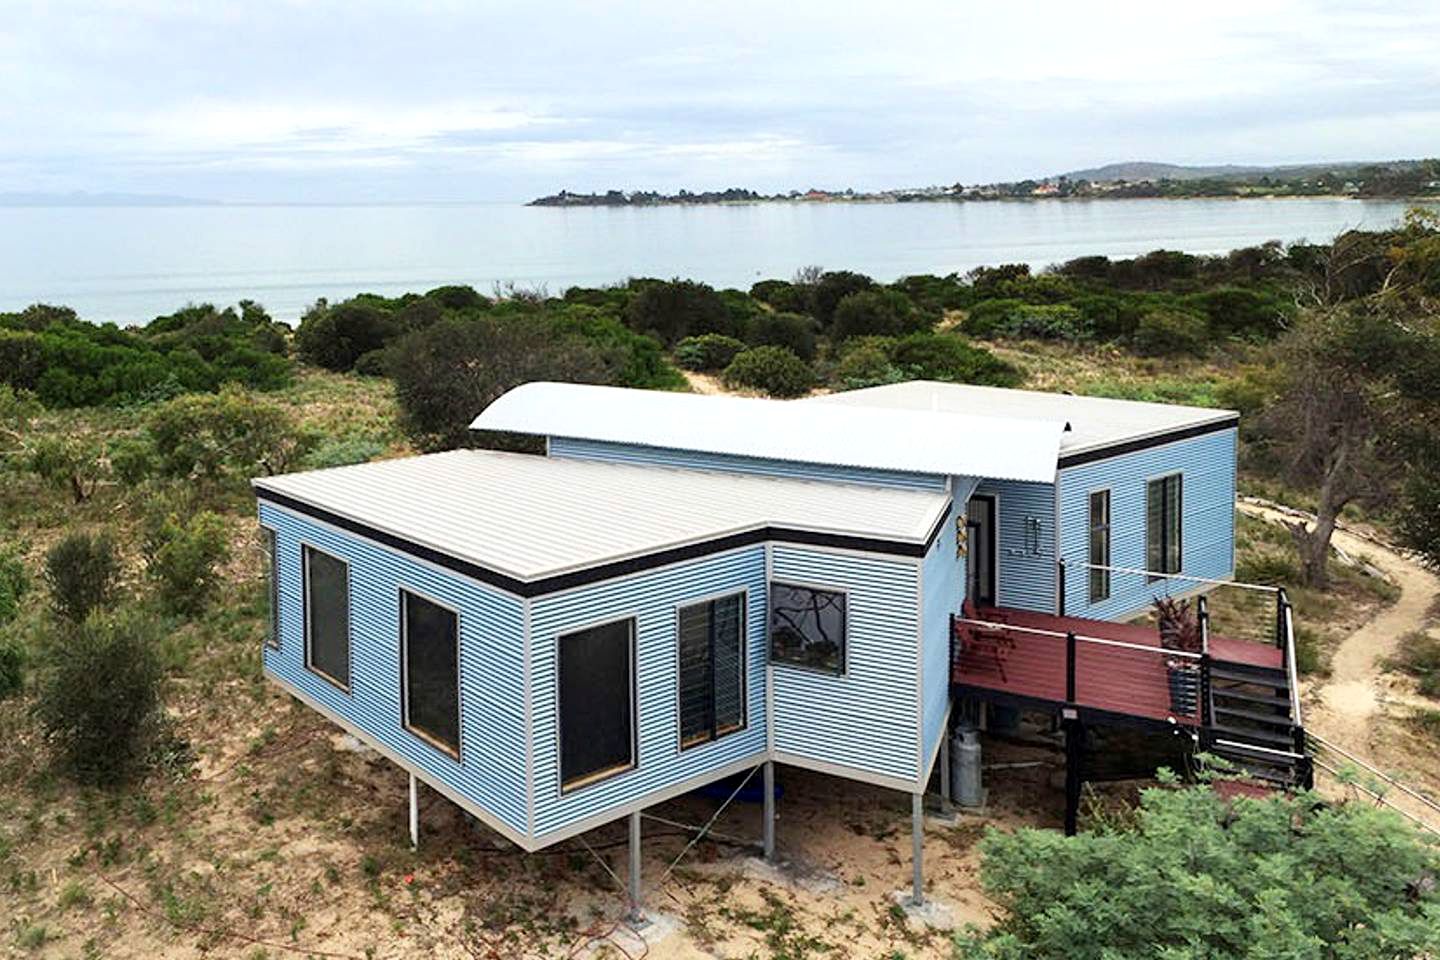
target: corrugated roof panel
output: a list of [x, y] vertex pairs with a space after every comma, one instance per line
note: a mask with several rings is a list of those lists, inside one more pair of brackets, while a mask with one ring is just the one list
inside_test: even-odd
[[493, 571], [528, 581], [767, 526], [922, 544], [950, 502], [942, 493], [541, 457], [493, 451], [465, 450], [256, 479], [254, 485]]
[[969, 475], [1053, 483], [1064, 422], [947, 412], [689, 394], [576, 384], [538, 382], [518, 386], [495, 401], [472, 422], [472, 428], [672, 448], [751, 457], [949, 475]]
[[1060, 442], [1061, 454], [1070, 454], [1236, 419], [1237, 412], [1221, 409], [931, 381], [909, 381], [808, 398], [807, 404], [898, 411], [959, 412], [1010, 419], [1067, 423], [1070, 429], [1064, 433]]

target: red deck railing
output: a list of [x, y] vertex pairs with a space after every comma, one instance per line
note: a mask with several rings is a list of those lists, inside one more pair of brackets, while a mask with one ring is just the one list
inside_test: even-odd
[[1203, 722], [1202, 683], [1203, 655], [1163, 649], [1155, 628], [987, 607], [953, 620], [955, 643], [952, 678], [957, 685], [994, 691], [1027, 700], [1074, 706], [1113, 714], [1196, 727]]

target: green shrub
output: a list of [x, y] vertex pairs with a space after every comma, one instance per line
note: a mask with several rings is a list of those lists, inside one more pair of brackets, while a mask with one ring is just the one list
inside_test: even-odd
[[193, 394], [175, 398], [152, 411], [145, 424], [156, 454], [156, 469], [167, 477], [208, 481], [247, 480], [254, 475], [283, 473], [294, 466], [314, 444], [315, 437], [298, 429], [286, 408], [232, 386], [214, 395]]
[[677, 344], [674, 352], [677, 364], [685, 369], [700, 371], [714, 371], [724, 369], [747, 346], [743, 341], [719, 334], [706, 334], [699, 336], [686, 337]]
[[626, 323], [634, 330], [655, 336], [662, 344], [672, 347], [686, 337], [717, 333], [738, 338], [744, 334], [743, 324], [737, 322], [721, 296], [710, 285], [686, 280], [665, 281], [646, 284], [627, 306], [625, 314]]
[[0, 628], [13, 621], [19, 613], [20, 603], [28, 589], [29, 583], [23, 560], [16, 548], [7, 546], [0, 549]]
[[1181, 788], [1167, 784], [1142, 791], [1139, 807], [1121, 817], [1101, 818], [1095, 828], [1069, 838], [1052, 829], [989, 830], [980, 845], [982, 885], [1000, 911], [996, 923], [984, 931], [973, 928], [955, 937], [956, 960], [1107, 960], [1111, 958], [1210, 958], [1214, 960], [1257, 960], [1261, 958], [1413, 958], [1434, 956], [1440, 948], [1440, 892], [1431, 879], [1440, 872], [1440, 848], [1396, 813], [1364, 802], [1324, 802], [1312, 793], [1226, 800], [1210, 784]]
[[386, 349], [382, 348], [369, 351], [358, 357], [355, 362], [353, 372], [361, 376], [381, 377], [387, 374], [388, 353]]
[[1135, 346], [1140, 352], [1154, 356], [1197, 354], [1203, 350], [1209, 339], [1208, 322], [1204, 316], [1181, 310], [1157, 309], [1146, 313], [1140, 320], [1133, 337]]
[[108, 785], [124, 781], [142, 772], [163, 729], [160, 695], [162, 668], [158, 649], [163, 625], [133, 610], [93, 618], [48, 639], [41, 647], [36, 694], [36, 714], [60, 765], [82, 783]]
[[810, 313], [812, 306], [809, 287], [777, 279], [759, 281], [752, 286], [749, 292], [751, 297], [767, 304], [777, 311], [804, 314]]
[[830, 331], [833, 338], [839, 340], [860, 336], [899, 336], [928, 327], [929, 322], [903, 293], [889, 289], [874, 289], [846, 295], [836, 306]]
[[372, 351], [383, 348], [403, 331], [395, 316], [388, 310], [374, 302], [357, 298], [332, 306], [322, 300], [304, 314], [295, 334], [296, 350], [303, 359], [318, 366], [335, 371], [347, 371], [353, 368], [358, 358]]
[[[428, 451], [492, 442], [490, 438], [474, 437], [468, 426], [477, 414], [506, 391], [529, 381], [542, 380], [594, 383], [615, 383], [629, 356], [623, 349], [603, 349], [577, 331], [565, 332], [542, 316], [530, 314], [498, 315], [489, 312], [470, 319], [451, 318], [400, 339], [393, 348], [390, 372], [395, 384], [402, 428], [417, 446]], [[533, 450], [533, 443], [521, 447]]]
[[723, 373], [724, 382], [729, 386], [758, 390], [775, 397], [795, 397], [804, 395], [813, 388], [815, 379], [811, 367], [787, 348], [773, 346], [761, 346], [748, 349], [737, 355]]
[[1021, 380], [1019, 370], [982, 348], [972, 345], [956, 334], [921, 332], [911, 334], [894, 342], [890, 354], [891, 361], [913, 378], [995, 386], [1016, 386]]
[[92, 435], [71, 433], [63, 435], [49, 434], [41, 436], [31, 443], [28, 452], [28, 467], [51, 486], [67, 491], [76, 505], [88, 500], [104, 475], [103, 447], [98, 439]]
[[427, 291], [423, 298], [436, 303], [446, 310], [482, 309], [490, 305], [490, 301], [469, 285], [446, 285]]
[[963, 322], [963, 329], [971, 336], [986, 338], [993, 338], [1005, 335], [1005, 328], [1011, 313], [1023, 307], [1023, 301], [1011, 298], [984, 299], [969, 308]]
[[306, 469], [321, 469], [363, 463], [374, 459], [384, 452], [385, 444], [366, 437], [347, 437], [326, 441], [305, 456], [301, 465]]
[[787, 348], [806, 361], [812, 361], [816, 354], [816, 321], [806, 314], [794, 312], [760, 313], [751, 323], [749, 341], [754, 346], [770, 345]]
[[908, 374], [893, 363], [891, 358], [892, 340], [878, 337], [862, 337], [849, 341], [835, 370], [834, 377], [840, 390], [852, 390], [898, 382], [911, 378]]
[[1412, 632], [1402, 637], [1396, 653], [1389, 666], [1407, 673], [1416, 679], [1420, 694], [1429, 697], [1440, 697], [1440, 641], [1422, 632]]
[[24, 681], [25, 656], [23, 647], [15, 636], [7, 633], [0, 635], [0, 703], [16, 695], [22, 690]]
[[812, 314], [821, 324], [822, 329], [828, 330], [840, 302], [850, 295], [875, 289], [876, 284], [870, 277], [849, 271], [833, 271], [821, 274], [810, 293], [809, 303]]
[[58, 616], [73, 623], [82, 623], [92, 611], [109, 603], [115, 597], [120, 573], [120, 566], [115, 544], [108, 532], [93, 534], [73, 531], [49, 549], [45, 558], [43, 577], [48, 589], [52, 608]]
[[1295, 311], [1294, 300], [1273, 292], [1240, 287], [1226, 286], [1185, 296], [1181, 301], [1187, 310], [1204, 315], [1208, 320], [1209, 330], [1220, 336], [1235, 335], [1256, 338], [1270, 338], [1280, 333], [1284, 328], [1287, 320]]
[[1329, 674], [1329, 668], [1323, 647], [1322, 638], [1318, 631], [1306, 624], [1297, 624], [1295, 630], [1296, 668], [1301, 675]]
[[173, 612], [191, 615], [203, 610], [213, 596], [218, 585], [217, 567], [229, 556], [229, 545], [223, 516], [205, 511], [182, 517], [175, 513], [152, 516], [147, 522], [142, 547], [148, 577], [155, 582], [161, 602]]
[[153, 441], [148, 434], [119, 438], [110, 444], [107, 454], [111, 470], [116, 479], [126, 486], [135, 486], [155, 475], [160, 469], [158, 454]]
[[1300, 578], [1300, 573], [1297, 563], [1291, 554], [1266, 550], [1249, 552], [1239, 558], [1235, 577], [1242, 582], [1282, 586], [1298, 584]]

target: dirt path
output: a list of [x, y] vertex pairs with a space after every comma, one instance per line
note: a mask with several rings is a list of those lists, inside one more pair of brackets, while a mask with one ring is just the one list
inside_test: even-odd
[[[1395, 548], [1351, 530], [1335, 530], [1332, 546], [1354, 559], [1362, 558], [1396, 584], [1401, 592], [1397, 600], [1348, 636], [1333, 654], [1331, 676], [1308, 689], [1319, 709], [1312, 709], [1305, 722], [1323, 736], [1347, 746], [1364, 748], [1365, 721], [1382, 712], [1386, 703], [1402, 703], [1409, 706], [1435, 708], [1437, 704], [1390, 688], [1382, 665], [1394, 652], [1402, 636], [1429, 628], [1429, 612], [1440, 597], [1440, 577]], [[1272, 522], [1292, 522], [1304, 516], [1297, 511], [1246, 498], [1238, 506], [1245, 514]]]

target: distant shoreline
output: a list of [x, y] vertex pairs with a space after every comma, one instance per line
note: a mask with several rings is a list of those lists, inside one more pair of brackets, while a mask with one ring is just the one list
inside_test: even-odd
[[544, 203], [533, 200], [523, 203], [527, 207], [558, 209], [598, 208], [641, 209], [664, 207], [694, 207], [788, 205], [796, 206], [938, 204], [1008, 204], [1120, 202], [1155, 201], [1178, 203], [1199, 201], [1222, 202], [1265, 201], [1301, 201], [1338, 200], [1368, 203], [1440, 204], [1440, 194], [1389, 196], [1361, 196], [1343, 193], [1323, 194], [1269, 194], [1206, 196], [1111, 196], [1101, 195], [1058, 197], [1048, 196], [1016, 196], [980, 198], [948, 198], [902, 199], [876, 196], [834, 197], [823, 199], [772, 197], [741, 200], [671, 200], [621, 203], [573, 200], [565, 202]]

